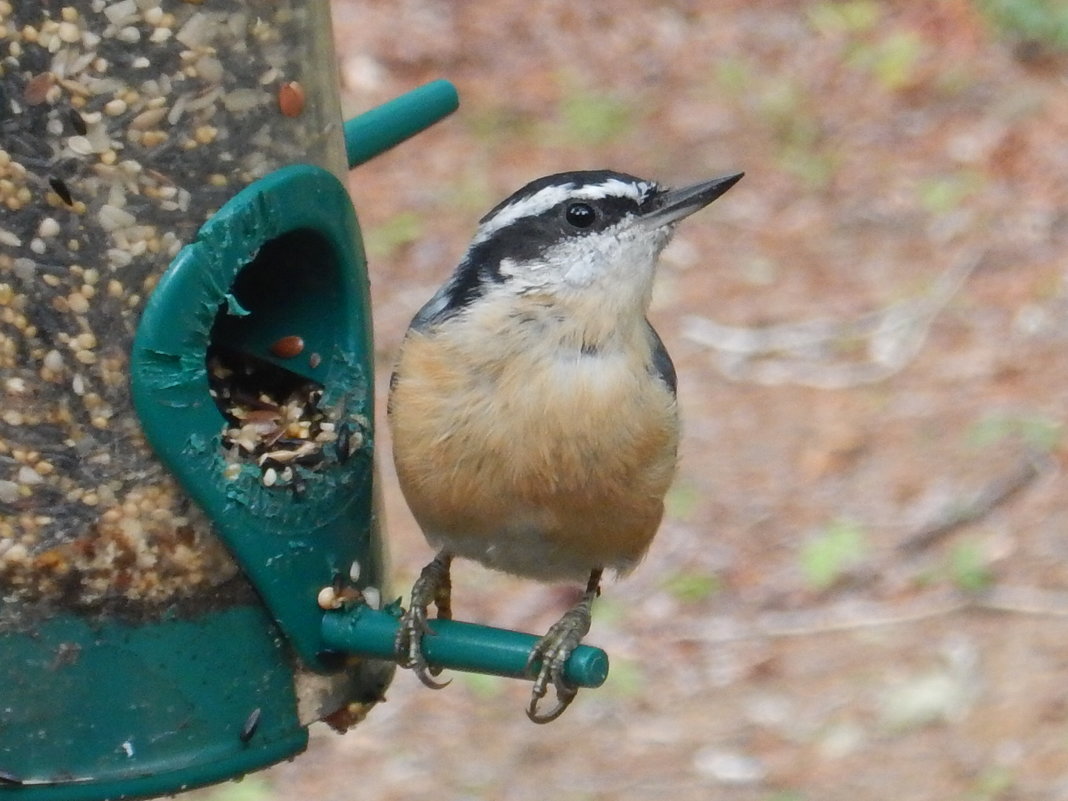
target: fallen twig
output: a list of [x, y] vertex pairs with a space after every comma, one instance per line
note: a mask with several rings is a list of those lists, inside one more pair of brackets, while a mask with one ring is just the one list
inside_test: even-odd
[[[725, 326], [705, 317], [689, 316], [683, 320], [683, 336], [718, 352], [717, 367], [730, 379], [772, 385], [789, 383], [829, 389], [842, 388], [881, 381], [899, 371], [915, 357], [925, 342], [931, 323], [956, 293], [982, 260], [986, 250], [969, 250], [937, 277], [926, 294], [850, 320], [811, 320], [794, 323], [755, 327]], [[861, 358], [843, 358], [843, 345], [865, 346]]]
[[1051, 463], [1048, 457], [1035, 452], [1028, 452], [1010, 472], [992, 478], [965, 503], [956, 503], [944, 509], [932, 520], [909, 534], [898, 546], [901, 551], [913, 553], [926, 549], [961, 527], [980, 520], [1028, 486], [1038, 477], [1049, 470]]
[[982, 611], [1034, 617], [1068, 618], [1068, 592], [1052, 591], [1029, 587], [1009, 586], [994, 586], [979, 594], [937, 591], [919, 596], [910, 601], [889, 603], [848, 601], [807, 609], [764, 613], [752, 619], [725, 617], [687, 621], [673, 628], [670, 635], [681, 640], [716, 644], [767, 638], [774, 639], [808, 637], [885, 627], [908, 625], [967, 612]]

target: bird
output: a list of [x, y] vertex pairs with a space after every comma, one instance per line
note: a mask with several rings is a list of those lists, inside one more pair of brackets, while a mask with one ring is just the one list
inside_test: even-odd
[[[422, 639], [433, 634], [428, 611], [433, 604], [439, 619], [452, 618], [450, 565], [456, 556], [520, 577], [546, 582], [586, 582], [582, 598], [537, 640], [526, 665], [534, 681], [526, 716], [538, 724], [557, 719], [578, 692], [563, 676], [567, 659], [591, 628], [591, 610], [605, 572], [627, 575], [644, 556], [662, 520], [665, 496], [676, 472], [679, 431], [676, 371], [663, 342], [647, 319], [658, 260], [678, 222], [711, 203], [742, 179], [741, 172], [674, 189], [612, 169], [562, 172], [531, 181], [484, 215], [456, 270], [415, 315], [399, 348], [386, 405], [399, 488], [435, 556], [418, 575], [395, 637], [396, 658], [430, 688], [444, 687], [422, 653]], [[555, 706], [545, 712], [541, 705], [550, 688], [555, 689]]]

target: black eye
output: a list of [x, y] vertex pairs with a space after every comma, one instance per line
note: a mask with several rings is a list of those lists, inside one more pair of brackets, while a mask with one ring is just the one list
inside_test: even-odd
[[565, 214], [565, 218], [569, 224], [577, 228], [586, 228], [593, 224], [596, 218], [596, 213], [590, 205], [580, 202], [576, 202], [569, 205], [566, 209]]

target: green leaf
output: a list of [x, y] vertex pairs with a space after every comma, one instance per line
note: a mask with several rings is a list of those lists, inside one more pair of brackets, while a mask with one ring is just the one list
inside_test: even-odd
[[554, 133], [566, 143], [586, 146], [607, 144], [620, 138], [634, 128], [634, 102], [628, 102], [609, 94], [592, 92], [584, 89], [573, 89], [567, 93], [561, 103], [559, 129]]
[[946, 214], [959, 208], [963, 202], [981, 190], [984, 179], [978, 172], [963, 171], [958, 173], [930, 178], [920, 183], [918, 190], [921, 204], [930, 214]]
[[237, 780], [192, 792], [181, 797], [190, 801], [267, 801], [274, 797], [273, 788], [266, 778], [259, 775], [249, 775]]
[[1009, 768], [997, 765], [991, 765], [983, 770], [977, 778], [974, 787], [967, 797], [976, 801], [994, 801], [998, 799], [1011, 797], [1010, 793], [1015, 782], [1015, 777]]
[[395, 215], [383, 223], [370, 229], [365, 229], [365, 244], [368, 255], [374, 258], [386, 258], [394, 254], [397, 250], [418, 240], [422, 234], [423, 228], [422, 218], [414, 212], [402, 212]]
[[1009, 438], [1016, 438], [1032, 450], [1042, 453], [1049, 453], [1059, 447], [1064, 425], [1058, 420], [1041, 415], [1017, 415], [991, 414], [972, 424], [966, 436], [966, 441], [973, 447], [980, 448], [989, 447]]
[[679, 520], [685, 520], [692, 517], [701, 499], [701, 495], [693, 485], [683, 480], [678, 480], [669, 490], [665, 498], [665, 505], [667, 516]]
[[604, 685], [603, 690], [617, 697], [632, 697], [640, 695], [648, 685], [647, 677], [639, 664], [632, 660], [617, 657], [612, 660], [611, 669]]
[[751, 63], [741, 57], [727, 57], [718, 63], [715, 72], [715, 83], [722, 90], [735, 97], [739, 97], [746, 91], [751, 88], [755, 81], [754, 74], [754, 69]]
[[950, 557], [950, 574], [955, 585], [961, 590], [971, 593], [978, 593], [987, 589], [993, 581], [993, 575], [981, 548], [978, 544], [972, 541], [962, 541], [953, 548]]
[[662, 584], [663, 588], [678, 600], [687, 603], [694, 603], [702, 601], [714, 595], [722, 589], [722, 583], [718, 576], [712, 573], [680, 572], [664, 580]]
[[882, 15], [880, 5], [874, 0], [849, 0], [845, 2], [821, 2], [809, 7], [806, 12], [809, 23], [816, 31], [827, 35], [865, 32], [872, 29], [878, 22]]
[[1060, 51], [1068, 51], [1068, 6], [1061, 0], [975, 0], [980, 11], [1003, 36], [1018, 41], [1034, 41]]
[[500, 694], [505, 681], [501, 677], [471, 672], [455, 672], [454, 676], [474, 695], [483, 699], [488, 699], [496, 697]]
[[844, 573], [861, 562], [867, 551], [866, 538], [862, 527], [853, 521], [841, 519], [832, 522], [821, 532], [803, 544], [800, 555], [801, 568], [807, 584], [813, 589], [821, 591], [828, 589], [838, 581]]

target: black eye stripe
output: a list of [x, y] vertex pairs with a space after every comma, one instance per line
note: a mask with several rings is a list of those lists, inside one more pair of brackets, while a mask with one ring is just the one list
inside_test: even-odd
[[[452, 277], [413, 320], [413, 327], [421, 329], [447, 318], [470, 306], [492, 286], [507, 283], [515, 276], [515, 265], [542, 259], [556, 247], [612, 228], [629, 216], [641, 214], [642, 207], [656, 192], [656, 185], [626, 174], [609, 171], [580, 171], [549, 176], [533, 181], [490, 210], [480, 221], [482, 227]], [[527, 214], [517, 213], [516, 205], [529, 199], [548, 186], [565, 190], [565, 194], [549, 208], [539, 202]], [[583, 227], [568, 218], [569, 208], [573, 217], [590, 216], [590, 222]], [[494, 219], [505, 210], [508, 214], [506, 220]], [[513, 265], [508, 271], [501, 271], [505, 261]], [[574, 206], [588, 207], [581, 211]]]
[[[447, 310], [463, 307], [480, 294], [487, 282], [506, 280], [500, 273], [500, 264], [505, 259], [521, 262], [542, 257], [547, 249], [573, 237], [580, 237], [606, 229], [616, 224], [627, 215], [640, 213], [640, 206], [632, 197], [608, 197], [594, 199], [571, 199], [537, 214], [518, 218], [472, 246], [458, 269], [450, 293]], [[579, 226], [569, 219], [568, 211], [578, 206], [588, 207], [590, 221], [584, 226]]]
[[[627, 216], [639, 213], [640, 207], [636, 201], [627, 197], [607, 197], [594, 200], [572, 200], [567, 202], [563, 210], [564, 219], [572, 230], [584, 232], [603, 230], [617, 223]], [[561, 213], [558, 206], [556, 214]]]

